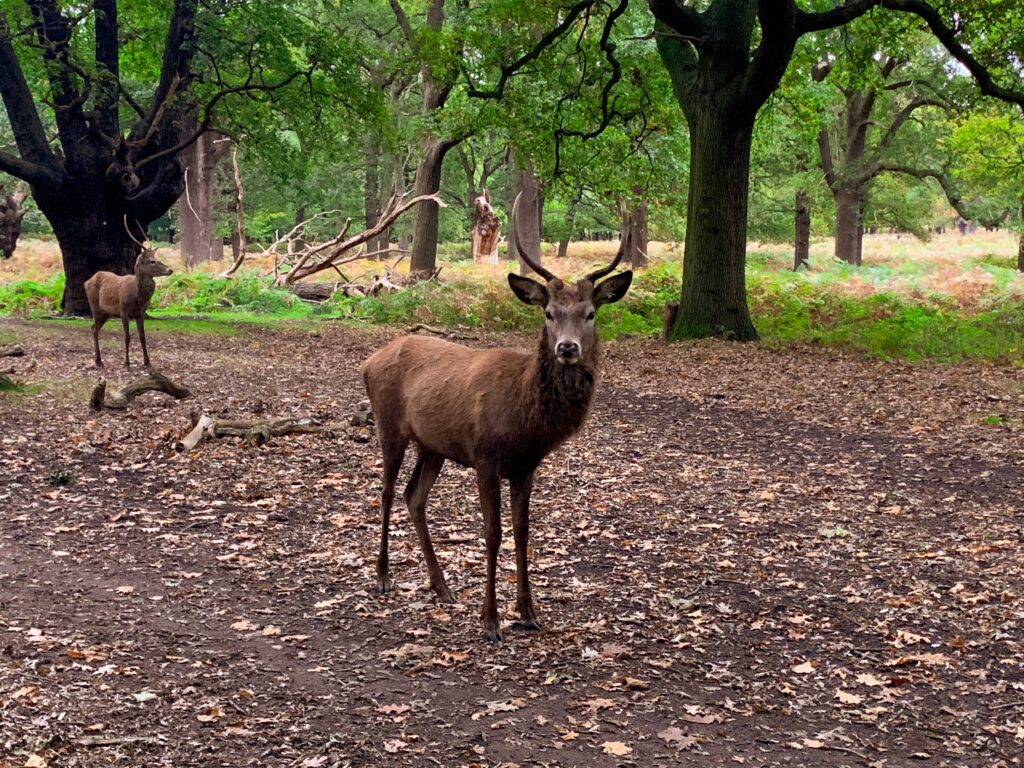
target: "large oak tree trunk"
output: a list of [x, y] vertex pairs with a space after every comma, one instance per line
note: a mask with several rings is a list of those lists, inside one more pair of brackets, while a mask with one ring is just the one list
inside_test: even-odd
[[671, 333], [672, 339], [714, 335], [737, 340], [754, 340], [757, 334], [747, 307], [745, 284], [745, 262], [749, 164], [754, 116], [729, 118], [716, 112], [714, 105], [706, 104], [689, 115], [690, 129], [691, 162], [683, 277], [680, 304]]
[[836, 210], [835, 243], [835, 258], [858, 267], [861, 263], [861, 238], [860, 234], [861, 226], [861, 196], [858, 190], [853, 190], [846, 188], [839, 188], [834, 195]]
[[[416, 207], [413, 226], [410, 272], [421, 277], [430, 275], [435, 271], [438, 240], [439, 222], [439, 207], [429, 202]], [[454, 146], [453, 142], [429, 138], [423, 140], [423, 153], [416, 172], [414, 187], [414, 196], [433, 194], [439, 192], [444, 156]]]
[[[140, 248], [130, 239], [125, 228], [123, 204], [117, 192], [106, 190], [106, 183], [68, 182], [68, 186], [55, 196], [40, 188], [33, 188], [33, 195], [43, 214], [51, 224], [61, 250], [65, 279], [65, 285], [61, 306], [63, 314], [67, 316], [90, 316], [90, 310], [84, 289], [84, 282], [98, 271], [108, 271], [120, 275], [132, 273]], [[134, 230], [135, 237], [141, 239], [140, 231]]]

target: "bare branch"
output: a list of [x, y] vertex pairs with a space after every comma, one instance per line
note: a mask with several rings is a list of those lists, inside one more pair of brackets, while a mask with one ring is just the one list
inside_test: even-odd
[[1024, 90], [1015, 90], [997, 85], [993, 80], [990, 72], [958, 41], [954, 30], [948, 26], [933, 6], [923, 0], [880, 0], [882, 7], [916, 15], [926, 23], [933, 34], [952, 56], [962, 63], [972, 75], [983, 93], [1009, 103], [1016, 104], [1024, 112]]
[[[575, 21], [584, 11], [588, 10], [595, 4], [596, 0], [584, 0], [570, 7], [566, 16], [560, 23], [543, 35], [531, 49], [511, 63], [500, 67], [500, 73], [498, 81], [492, 89], [480, 89], [472, 81], [467, 69], [463, 66], [463, 73], [469, 85], [467, 92], [469, 97], [484, 99], [498, 99], [502, 98], [509, 79], [525, 66], [536, 59], [549, 47], [563, 36], [567, 30], [571, 28]], [[392, 0], [392, 5], [397, 6], [397, 0]]]
[[882, 0], [854, 0], [827, 11], [814, 13], [797, 10], [796, 18], [797, 32], [798, 36], [810, 32], [821, 31], [842, 26], [862, 16], [879, 5]]
[[1005, 208], [998, 217], [986, 217], [968, 207], [954, 186], [946, 173], [931, 169], [922, 169], [895, 163], [878, 163], [874, 167], [877, 173], [886, 172], [899, 173], [912, 176], [922, 180], [930, 178], [935, 179], [943, 190], [947, 200], [960, 216], [965, 219], [977, 221], [985, 227], [996, 227], [1005, 221], [1009, 214], [1009, 208]]
[[676, 34], [688, 40], [699, 43], [706, 33], [705, 27], [701, 13], [691, 8], [681, 5], [675, 0], [649, 0], [649, 8], [654, 17]]
[[256, 84], [248, 83], [223, 89], [208, 100], [202, 111], [203, 117], [197, 128], [192, 134], [175, 145], [147, 156], [135, 163], [136, 171], [151, 163], [168, 156], [174, 155], [189, 147], [202, 135], [211, 129], [211, 125], [214, 115], [214, 111], [219, 102], [229, 95], [260, 92], [272, 92], [285, 87], [301, 76], [309, 77], [313, 69], [308, 69], [294, 72], [281, 81], [275, 84]]
[[946, 103], [935, 99], [923, 98], [918, 98], [911, 101], [895, 115], [892, 122], [880, 141], [876, 151], [881, 151], [889, 146], [905, 122], [910, 118], [914, 111], [925, 106], [933, 106], [941, 109], [948, 110], [950, 106]]
[[[345, 239], [350, 220], [346, 224], [341, 233], [325, 243], [308, 247], [299, 253], [299, 258], [294, 267], [278, 279], [278, 284], [291, 284], [299, 280], [327, 269], [336, 269], [337, 265], [363, 258], [364, 254], [355, 249], [384, 232], [404, 213], [419, 204], [432, 202], [442, 207], [447, 207], [438, 194], [434, 194], [418, 196], [400, 204], [399, 198], [393, 196], [375, 225], [354, 236]], [[318, 254], [326, 254], [316, 263], [308, 263], [312, 257]]]

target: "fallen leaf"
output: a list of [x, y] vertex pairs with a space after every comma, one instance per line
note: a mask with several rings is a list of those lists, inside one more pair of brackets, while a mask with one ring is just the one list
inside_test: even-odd
[[797, 674], [808, 674], [814, 672], [815, 669], [812, 662], [808, 661], [793, 667], [792, 666], [791, 671]]
[[841, 689], [837, 689], [834, 697], [844, 704], [855, 705], [861, 704], [865, 698], [859, 695], [847, 692]]
[[606, 741], [601, 744], [602, 750], [605, 754], [620, 756], [629, 754], [634, 750], [623, 742], [615, 741]]

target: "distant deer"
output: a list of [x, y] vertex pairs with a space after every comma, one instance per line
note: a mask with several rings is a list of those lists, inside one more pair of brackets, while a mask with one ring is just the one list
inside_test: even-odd
[[140, 243], [143, 249], [136, 261], [134, 274], [121, 276], [105, 271], [97, 272], [85, 282], [84, 287], [92, 315], [96, 367], [103, 367], [99, 344], [99, 331], [110, 317], [120, 317], [124, 331], [125, 367], [130, 368], [129, 349], [130, 343], [129, 320], [134, 319], [142, 348], [144, 365], [148, 368], [150, 364], [144, 330], [144, 317], [156, 286], [154, 278], [172, 274], [172, 270], [157, 259], [153, 250]]
[[489, 192], [485, 188], [482, 194], [474, 199], [474, 222], [471, 234], [473, 256], [475, 263], [482, 263], [485, 258], [492, 264], [497, 264], [501, 224], [493, 209]]
[[[375, 418], [383, 455], [382, 532], [377, 569], [379, 592], [389, 592], [388, 534], [396, 477], [409, 442], [415, 441], [419, 456], [404, 494], [427, 566], [431, 586], [441, 602], [454, 602], [434, 552], [424, 512], [428, 495], [446, 459], [476, 469], [487, 552], [487, 580], [482, 614], [486, 641], [503, 640], [497, 613], [495, 591], [496, 561], [501, 539], [500, 484], [503, 477], [509, 480], [517, 572], [517, 607], [525, 629], [540, 630], [529, 585], [527, 557], [529, 502], [535, 470], [546, 455], [580, 429], [591, 405], [599, 367], [598, 339], [595, 330], [595, 310], [624, 297], [633, 277], [629, 270], [597, 283], [615, 268], [625, 253], [622, 245], [612, 263], [570, 286], [535, 262], [521, 248], [514, 226], [512, 241], [521, 259], [546, 280], [547, 285], [509, 273], [510, 288], [522, 302], [542, 307], [546, 319], [535, 353], [502, 349], [472, 349], [435, 338], [407, 336], [396, 339], [363, 362], [362, 373]], [[517, 221], [518, 197], [511, 218]]]

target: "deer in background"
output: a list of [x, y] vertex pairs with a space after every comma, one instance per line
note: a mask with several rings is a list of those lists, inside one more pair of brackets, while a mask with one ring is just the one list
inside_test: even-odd
[[[570, 285], [531, 260], [521, 248], [513, 226], [513, 245], [520, 256], [547, 284], [509, 273], [509, 285], [520, 301], [542, 308], [545, 320], [536, 351], [531, 353], [505, 349], [473, 349], [436, 338], [407, 336], [396, 339], [363, 362], [362, 373], [376, 422], [383, 457], [382, 530], [377, 570], [379, 592], [390, 591], [388, 552], [389, 524], [397, 475], [409, 442], [415, 442], [419, 454], [404, 495], [423, 552], [432, 588], [441, 602], [454, 602], [434, 551], [425, 516], [426, 499], [446, 459], [475, 469], [483, 516], [487, 558], [486, 586], [482, 614], [486, 641], [502, 641], [495, 593], [496, 561], [501, 539], [500, 506], [501, 479], [508, 479], [517, 571], [517, 606], [523, 628], [540, 630], [528, 580], [529, 503], [535, 471], [545, 456], [580, 429], [590, 408], [600, 364], [594, 315], [601, 306], [622, 299], [631, 284], [630, 270], [598, 282], [615, 268], [625, 253], [622, 244], [613, 262]], [[511, 213], [516, 222], [518, 197]]]
[[130, 369], [129, 349], [130, 343], [129, 321], [134, 318], [142, 348], [144, 365], [147, 369], [150, 365], [144, 330], [144, 318], [156, 286], [154, 278], [172, 274], [172, 270], [156, 259], [155, 252], [134, 238], [129, 229], [128, 234], [142, 249], [135, 263], [134, 274], [121, 276], [107, 271], [99, 271], [85, 282], [84, 287], [93, 319], [92, 329], [94, 341], [96, 367], [103, 368], [99, 344], [99, 331], [110, 317], [120, 317], [123, 325], [126, 369]]
[[494, 212], [491, 203], [491, 198], [488, 190], [484, 189], [482, 194], [474, 199], [474, 222], [471, 233], [473, 258], [476, 263], [482, 263], [485, 258], [492, 264], [496, 264], [498, 259], [498, 249], [501, 228], [500, 221]]

